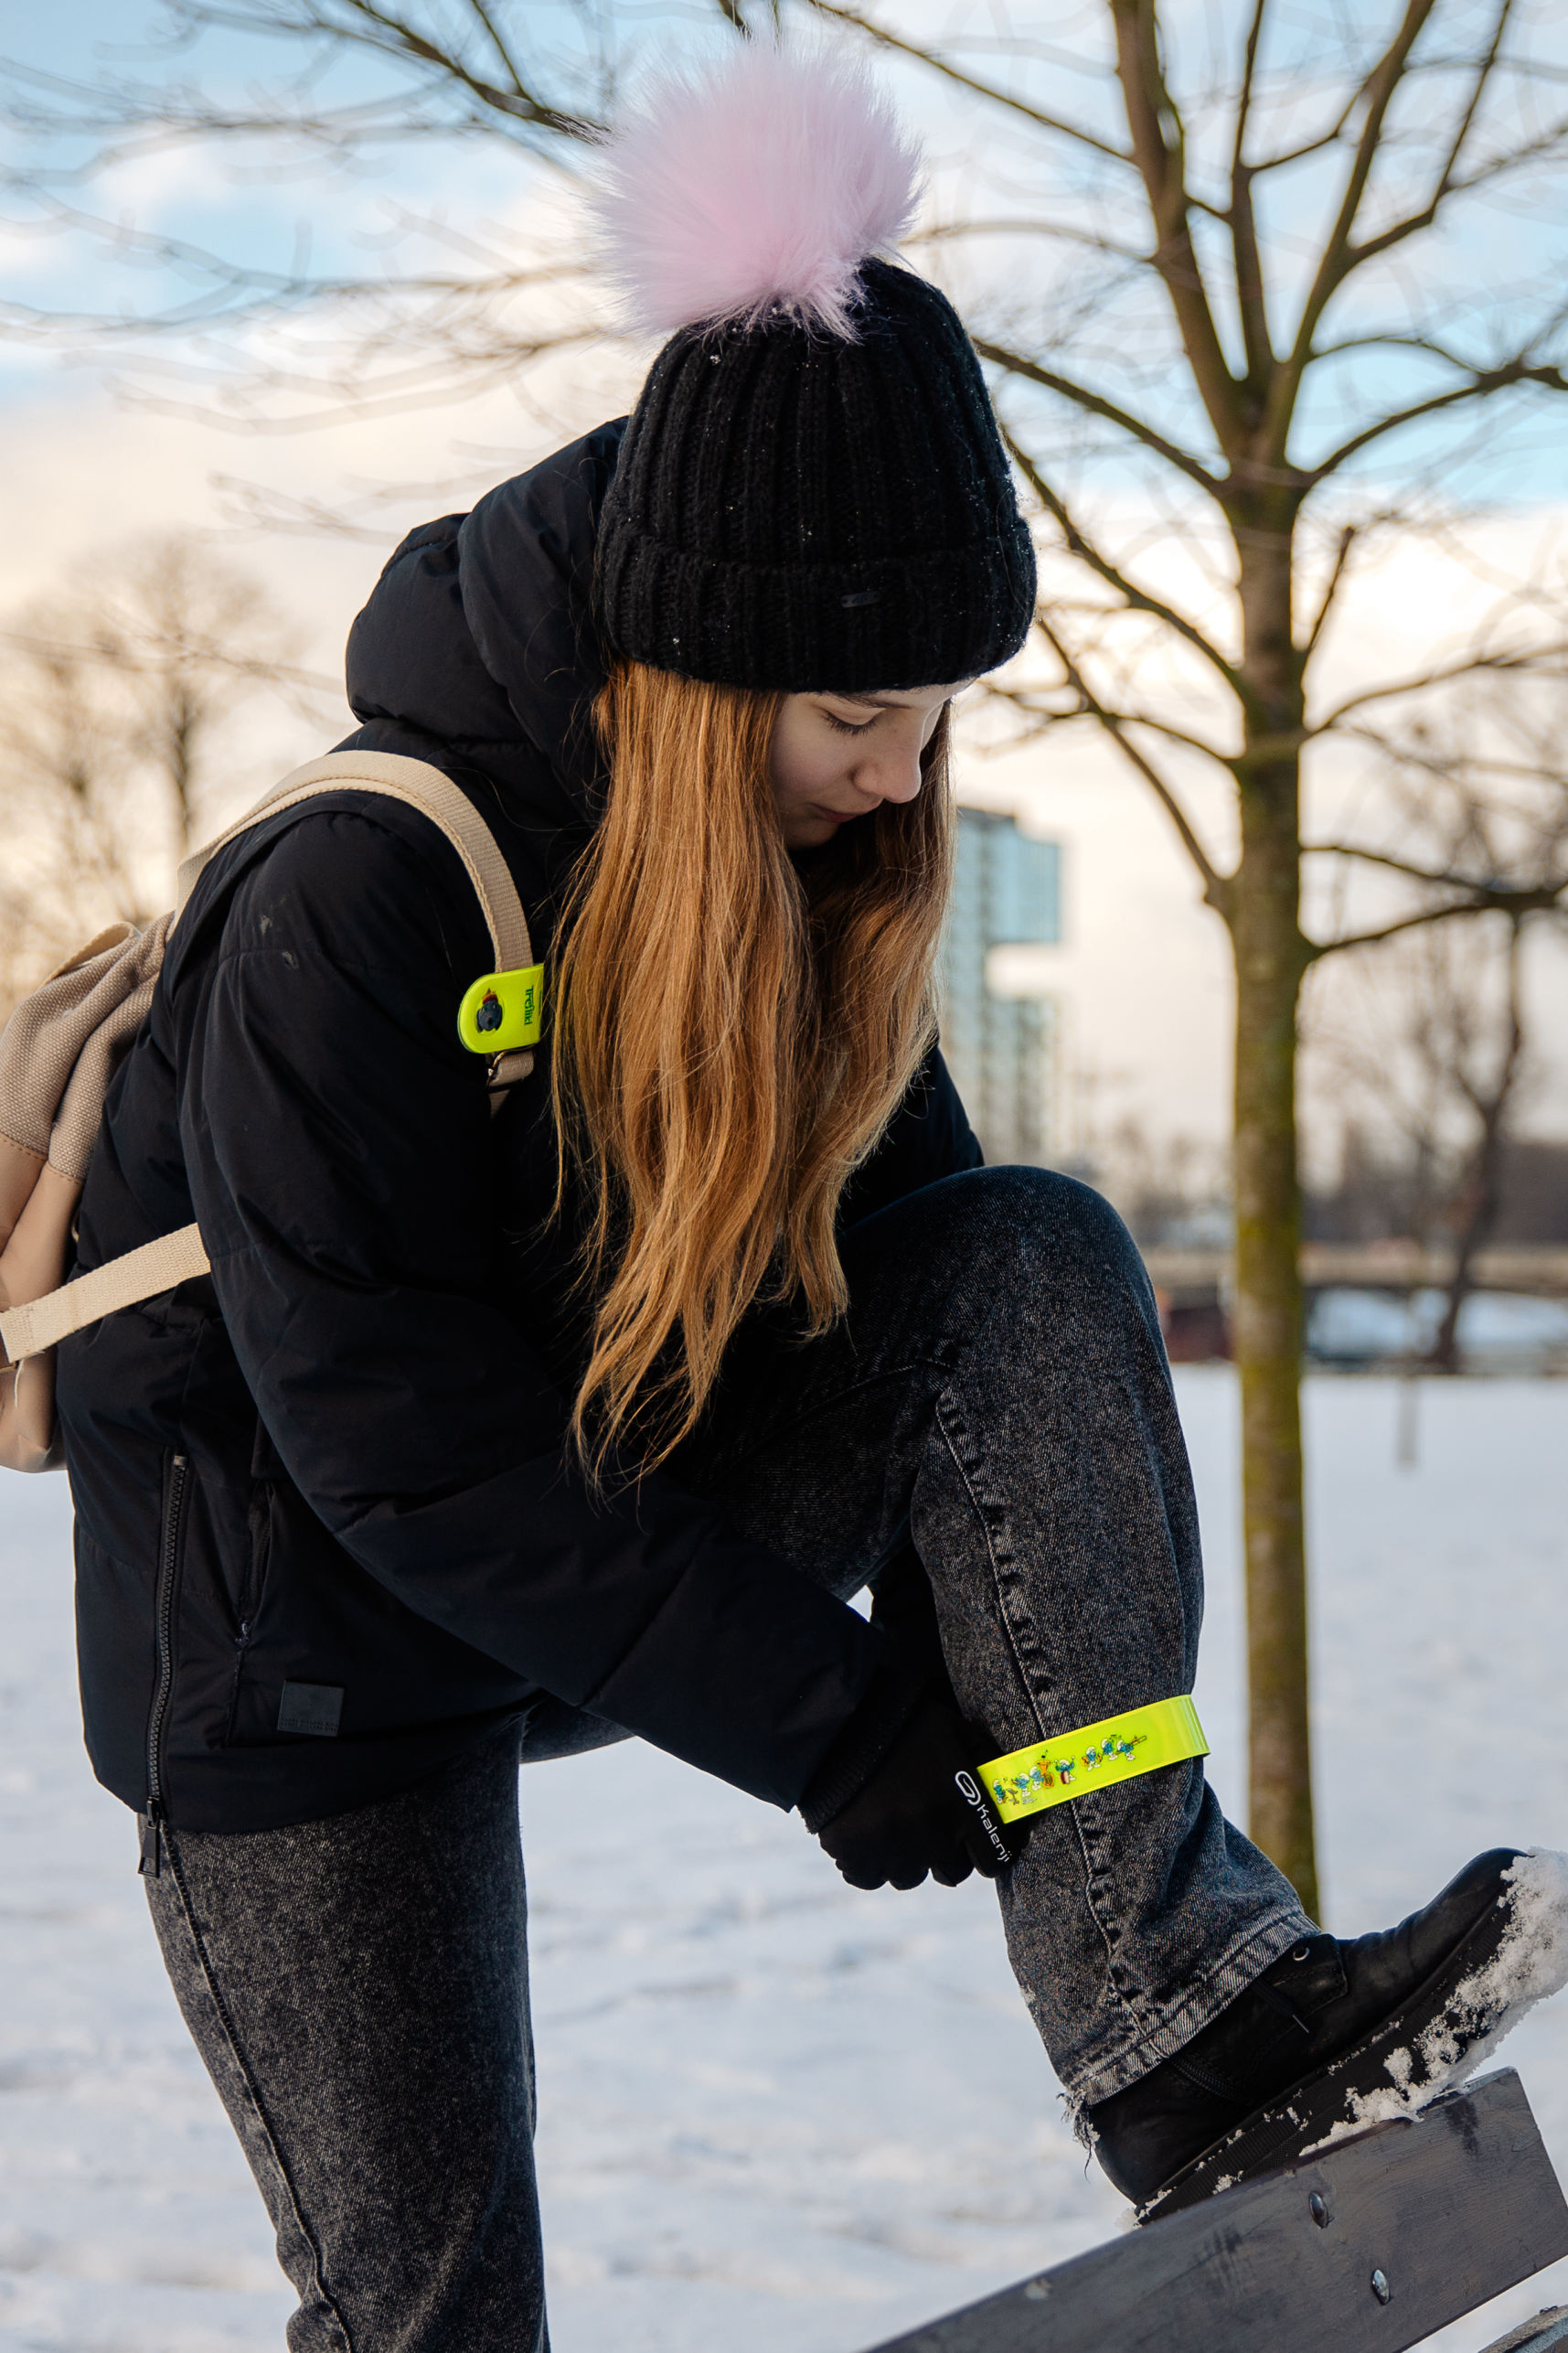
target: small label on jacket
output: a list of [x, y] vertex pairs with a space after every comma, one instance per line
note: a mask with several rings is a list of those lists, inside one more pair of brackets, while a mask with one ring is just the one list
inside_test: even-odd
[[277, 1723], [279, 1732], [325, 1738], [337, 1736], [344, 1696], [344, 1687], [293, 1682], [283, 1683]]

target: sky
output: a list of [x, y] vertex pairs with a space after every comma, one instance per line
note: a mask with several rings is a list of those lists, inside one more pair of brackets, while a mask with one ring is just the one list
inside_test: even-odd
[[[205, 532], [262, 580], [307, 632], [314, 666], [336, 674], [347, 629], [395, 539], [427, 513], [449, 510], [629, 402], [649, 348], [613, 343], [521, 371], [503, 359], [468, 399], [432, 405], [420, 396], [418, 357], [395, 319], [362, 372], [411, 384], [410, 398], [300, 430], [290, 420], [323, 410], [319, 381], [341, 357], [316, 324], [285, 313], [218, 338], [122, 339], [63, 351], [26, 337], [0, 338], [0, 610], [12, 608], [142, 534], [176, 526]], [[1062, 944], [1012, 966], [1012, 986], [1049, 986], [1061, 998], [1066, 1052], [1057, 1108], [1063, 1149], [1083, 1151], [1117, 1118], [1216, 1143], [1229, 1123], [1229, 946], [1168, 820], [1112, 748], [1072, 733], [998, 756], [972, 724], [960, 764], [960, 791], [1064, 843], [1066, 925]], [[539, 242], [580, 257], [581, 230], [560, 176], [485, 142], [430, 139], [393, 144], [351, 172], [263, 142], [221, 155], [193, 145], [166, 147], [120, 166], [89, 188], [57, 180], [53, 198], [270, 267], [306, 251], [311, 269], [363, 271], [397, 253], [418, 265]], [[191, 53], [136, 39], [159, 16], [147, 0], [75, 0], [69, 10], [28, 10], [2, 0], [0, 50], [26, 66], [30, 103], [91, 71], [172, 91], [204, 68], [232, 100], [278, 67], [278, 49], [231, 37]], [[1475, 607], [1474, 577], [1425, 545], [1384, 552], [1353, 582], [1325, 656], [1325, 692], [1382, 670], [1419, 668]], [[1463, 452], [1467, 543], [1501, 575], [1568, 508], [1568, 427], [1540, 408]], [[168, 274], [82, 235], [37, 233], [37, 210], [14, 191], [0, 193], [0, 304], [128, 310], [176, 291]], [[1004, 137], [974, 166], [964, 118], [912, 75], [893, 75], [933, 156], [927, 226], [984, 200], [1019, 210], [1025, 200], [1018, 155]], [[1455, 338], [1475, 330], [1477, 284], [1510, 283], [1522, 303], [1548, 252], [1538, 208], [1522, 201], [1442, 249], [1431, 265], [1452, 288]], [[1062, 462], [1119, 545], [1142, 546], [1143, 577], [1190, 588], [1195, 550], [1178, 523], [1152, 546], [1138, 478], [1064, 446]], [[1068, 0], [1018, 13], [1037, 45], [1032, 93], [1096, 106], [1083, 66], [1099, 40], [1097, 11]], [[1568, 1073], [1551, 1049], [1568, 1030], [1568, 954], [1541, 942], [1530, 980], [1544, 1063], [1530, 1117], [1538, 1128], [1568, 1133]], [[234, 803], [320, 745], [297, 719], [257, 717]], [[1076, 281], [1037, 282], [1022, 263], [987, 295], [1041, 331], [1083, 292]], [[1113, 319], [1093, 348], [1123, 394], [1147, 393], [1160, 354], [1128, 352]], [[257, 504], [296, 523], [313, 502], [355, 515], [357, 537], [257, 527]], [[1212, 781], [1195, 773], [1184, 781], [1212, 847], [1228, 852], [1229, 812]], [[662, 11], [671, 49], [712, 44], [707, 11]], [[1323, 816], [1355, 798], [1357, 779], [1323, 763], [1315, 788]], [[531, 39], [564, 39], [574, 12], [537, 5], [527, 12]], [[1228, 14], [1190, 7], [1168, 12], [1193, 52], [1202, 26]], [[84, 151], [80, 141], [11, 147], [61, 168]], [[365, 102], [384, 84], [366, 73], [328, 85], [329, 94]], [[1322, 183], [1292, 184], [1305, 229], [1322, 209]], [[390, 248], [392, 225], [416, 212], [438, 228]], [[592, 285], [549, 294], [558, 310], [599, 300]], [[1173, 673], [1159, 688], [1179, 711], [1194, 684]], [[1087, 219], [1087, 181], [1054, 190]], [[253, 374], [270, 363], [290, 379], [258, 393]], [[1373, 374], [1361, 388], [1381, 396], [1393, 380]], [[1418, 470], [1425, 453], [1413, 444], [1399, 462]], [[947, 270], [943, 248], [916, 255]], [[475, 348], [472, 308], [459, 329]]]

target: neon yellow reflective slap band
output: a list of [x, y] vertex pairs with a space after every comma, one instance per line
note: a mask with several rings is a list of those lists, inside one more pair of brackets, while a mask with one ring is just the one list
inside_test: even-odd
[[1005, 1755], [978, 1768], [979, 1777], [1004, 1823], [1073, 1800], [1092, 1789], [1113, 1785], [1174, 1763], [1209, 1753], [1209, 1747], [1190, 1697], [1180, 1696], [1141, 1707]]
[[490, 1056], [538, 1044], [541, 1030], [543, 966], [535, 965], [508, 971], [485, 973], [469, 987], [459, 1007], [457, 1024], [461, 1042], [472, 1052]]

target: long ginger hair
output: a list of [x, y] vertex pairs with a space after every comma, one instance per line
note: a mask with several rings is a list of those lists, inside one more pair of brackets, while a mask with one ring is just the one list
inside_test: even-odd
[[665, 1459], [692, 1428], [716, 1383], [726, 1344], [758, 1296], [799, 1301], [805, 1336], [825, 1332], [848, 1304], [834, 1223], [844, 1187], [893, 1117], [933, 1038], [933, 968], [953, 861], [945, 711], [923, 756], [923, 787], [909, 803], [884, 803], [796, 864], [786, 850], [770, 782], [769, 748], [783, 694], [700, 683], [629, 661], [617, 668], [594, 708], [611, 773], [606, 811], [566, 907], [554, 999], [552, 1082], [559, 1139], [558, 1213], [571, 1176], [583, 1180], [592, 1209], [581, 1274], [595, 1305], [589, 1362], [575, 1401], [571, 1430], [581, 1459], [596, 1477], [611, 1449], [627, 1449], [645, 1468]]

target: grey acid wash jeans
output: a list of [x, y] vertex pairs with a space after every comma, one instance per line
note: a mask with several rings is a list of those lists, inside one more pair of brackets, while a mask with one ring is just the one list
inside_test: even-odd
[[[864, 1220], [844, 1240], [850, 1312], [827, 1337], [801, 1343], [782, 1309], [753, 1316], [732, 1345], [720, 1396], [677, 1464], [681, 1476], [806, 1574], [848, 1599], [912, 1547], [929, 1578], [948, 1676], [983, 1756], [997, 1755], [1192, 1688], [1201, 1611], [1201, 1564], [1191, 1483], [1149, 1283], [1125, 1229], [1097, 1194], [1040, 1169], [1004, 1168], [953, 1177]], [[533, 2098], [516, 1760], [602, 1744], [617, 1728], [552, 1706], [400, 1796], [325, 1822], [260, 1834], [166, 1833], [168, 1868], [146, 1885], [160, 1939], [185, 2015], [257, 2172], [301, 2305], [288, 2331], [293, 2353], [541, 2353], [547, 2343], [531, 2141]], [[1012, 1968], [1061, 2082], [1079, 2108], [1110, 2095], [1180, 2047], [1310, 1926], [1287, 1882], [1225, 1818], [1197, 1759], [1080, 1796], [1035, 1818], [998, 1894]]]

